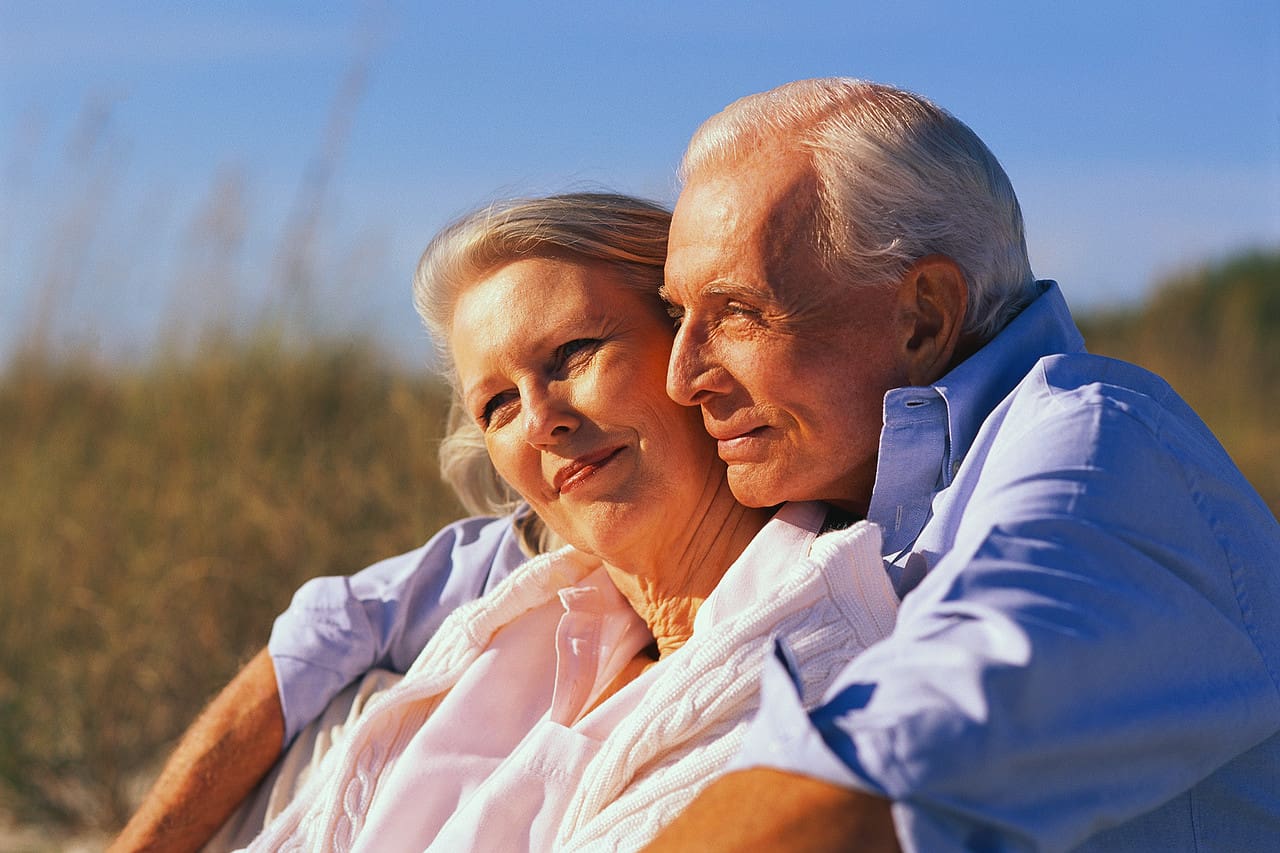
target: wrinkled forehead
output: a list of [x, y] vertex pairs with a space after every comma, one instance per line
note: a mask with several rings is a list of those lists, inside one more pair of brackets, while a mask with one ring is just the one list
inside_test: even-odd
[[731, 164], [712, 167], [691, 175], [677, 202], [671, 226], [664, 293], [676, 296], [727, 277], [740, 277], [749, 270], [766, 277], [783, 273], [785, 267], [804, 255], [817, 255], [820, 246], [816, 214], [820, 207], [819, 184], [807, 155], [792, 152], [772, 156], [758, 155]]
[[694, 211], [707, 215], [731, 216], [740, 223], [763, 226], [779, 218], [788, 219], [815, 209], [819, 198], [819, 184], [810, 153], [797, 149], [772, 148], [756, 151], [746, 156], [708, 166], [688, 176], [675, 208], [676, 217]]

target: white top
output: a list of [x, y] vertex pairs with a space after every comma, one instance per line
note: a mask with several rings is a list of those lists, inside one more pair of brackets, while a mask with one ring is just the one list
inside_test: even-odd
[[759, 672], [777, 637], [784, 640], [802, 668], [804, 700], [815, 704], [841, 664], [891, 629], [897, 602], [880, 562], [878, 530], [871, 524], [816, 537], [826, 510], [816, 503], [785, 506], [740, 556], [698, 612], [690, 641], [588, 713], [582, 713], [652, 637], [595, 559], [568, 549], [534, 559], [490, 595], [452, 615], [401, 683], [374, 700], [291, 805], [254, 841], [253, 850], [551, 850], [586, 845], [628, 849], [642, 846], [725, 767], [759, 702]]
[[584, 719], [583, 712], [639, 651], [652, 642], [652, 635], [600, 567], [574, 585], [559, 590], [558, 598], [530, 611], [501, 629], [409, 742], [404, 753], [387, 763], [354, 850], [421, 849], [548, 850], [578, 780], [602, 741], [633, 703], [619, 692]]

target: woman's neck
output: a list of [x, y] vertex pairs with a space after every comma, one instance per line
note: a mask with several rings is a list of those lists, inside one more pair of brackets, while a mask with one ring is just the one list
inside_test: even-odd
[[773, 510], [744, 507], [733, 498], [724, 479], [710, 484], [695, 516], [673, 522], [671, 530], [657, 531], [645, 553], [629, 555], [615, 562], [606, 559], [606, 565], [613, 583], [647, 624], [656, 641], [659, 655], [663, 657], [682, 646], [691, 636], [697, 610], [711, 593], [732, 564], [773, 514]]

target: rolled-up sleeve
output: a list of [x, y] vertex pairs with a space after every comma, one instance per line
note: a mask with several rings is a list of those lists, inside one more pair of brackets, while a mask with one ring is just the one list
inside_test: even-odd
[[798, 675], [780, 646], [773, 656], [766, 659], [762, 668], [760, 709], [748, 726], [743, 745], [738, 754], [726, 767], [726, 772], [762, 766], [819, 779], [845, 787], [853, 787], [883, 796], [884, 792], [877, 789], [866, 780], [855, 775], [823, 741], [820, 731], [812, 722], [801, 701]]
[[[981, 469], [953, 546], [903, 603], [894, 633], [849, 664], [820, 707], [806, 715], [795, 702], [777, 702], [752, 730], [738, 763], [785, 767], [891, 798], [899, 837], [905, 849], [1069, 849], [1099, 831], [1139, 816], [1190, 788], [1227, 762], [1280, 731], [1280, 702], [1275, 673], [1275, 604], [1261, 610], [1249, 573], [1274, 573], [1274, 550], [1234, 556], [1223, 548], [1235, 523], [1209, 492], [1227, 492], [1214, 472], [1221, 461], [1196, 433], [1141, 407], [1074, 401], [995, 441]], [[796, 731], [806, 721], [814, 735]]]
[[285, 745], [291, 742], [298, 731], [316, 717], [341, 689], [375, 666], [404, 673], [442, 622], [457, 606], [483, 595], [524, 561], [510, 516], [501, 518], [471, 518], [448, 525], [423, 546], [411, 552], [379, 562], [350, 577], [320, 577], [307, 582], [296, 593], [288, 609], [275, 620], [268, 647], [274, 664], [285, 721]]

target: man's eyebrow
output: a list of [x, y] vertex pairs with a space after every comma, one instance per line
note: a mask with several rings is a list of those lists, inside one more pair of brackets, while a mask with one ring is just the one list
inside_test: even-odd
[[722, 279], [718, 279], [709, 283], [702, 289], [701, 294], [705, 296], [719, 297], [731, 299], [736, 299], [751, 303], [759, 303], [767, 300], [767, 294], [763, 293], [757, 288], [740, 284]]
[[[756, 289], [732, 283], [722, 279], [718, 279], [707, 283], [697, 291], [697, 296], [708, 297], [725, 297], [733, 299], [743, 299], [749, 301], [759, 301], [765, 296]], [[658, 288], [658, 295], [661, 300], [671, 304], [675, 303], [671, 288], [665, 283]]]

